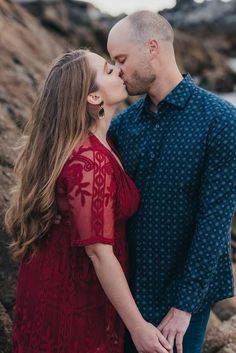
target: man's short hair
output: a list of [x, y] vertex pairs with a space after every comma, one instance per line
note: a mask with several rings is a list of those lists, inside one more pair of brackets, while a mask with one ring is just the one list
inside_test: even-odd
[[150, 38], [156, 38], [157, 40], [169, 42], [173, 44], [174, 38], [174, 32], [172, 27], [168, 21], [162, 16], [156, 13], [149, 11], [138, 11], [126, 17], [130, 23], [131, 27], [131, 31], [129, 35], [132, 39], [138, 42], [142, 42], [143, 43]]

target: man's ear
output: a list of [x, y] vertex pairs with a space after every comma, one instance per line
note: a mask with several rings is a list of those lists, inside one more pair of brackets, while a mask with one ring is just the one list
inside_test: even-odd
[[102, 101], [102, 99], [100, 95], [96, 92], [92, 93], [90, 93], [87, 97], [87, 102], [93, 105], [97, 105], [101, 103]]
[[159, 49], [159, 45], [158, 41], [154, 39], [151, 39], [148, 41], [148, 45], [150, 54], [155, 55], [158, 53]]

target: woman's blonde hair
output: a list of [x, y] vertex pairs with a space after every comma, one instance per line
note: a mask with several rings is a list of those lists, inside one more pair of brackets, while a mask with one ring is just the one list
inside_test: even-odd
[[46, 236], [56, 212], [55, 197], [55, 188], [57, 179], [66, 161], [78, 142], [84, 138], [91, 127], [95, 124], [96, 118], [87, 101], [88, 94], [97, 91], [95, 79], [96, 75], [89, 65], [87, 57], [88, 50], [82, 50], [67, 51], [58, 58], [52, 67], [48, 75], [38, 98], [34, 105], [32, 115], [24, 130], [19, 156], [16, 162], [14, 170], [16, 178], [16, 184], [12, 191], [12, 196], [9, 208], [5, 216], [5, 223], [8, 231], [13, 238], [9, 245], [10, 251], [14, 259], [20, 259], [30, 250], [37, 250], [42, 239]]

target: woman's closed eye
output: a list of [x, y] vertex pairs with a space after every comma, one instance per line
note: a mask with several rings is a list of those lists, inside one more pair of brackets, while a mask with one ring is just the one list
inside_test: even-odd
[[113, 71], [114, 70], [110, 68], [108, 71], [108, 74], [111, 74]]

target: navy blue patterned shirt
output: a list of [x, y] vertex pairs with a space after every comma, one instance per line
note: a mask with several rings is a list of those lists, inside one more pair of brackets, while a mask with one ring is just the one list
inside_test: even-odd
[[150, 100], [149, 96], [139, 100], [117, 116], [113, 121], [109, 131], [109, 135], [120, 153], [122, 161], [127, 172], [134, 180], [141, 193], [141, 202], [138, 212], [128, 223], [127, 232], [130, 254], [131, 277], [130, 284], [135, 299], [141, 312], [148, 321], [157, 324], [167, 313], [172, 306], [193, 313], [197, 313], [218, 300], [233, 296], [233, 277], [231, 264], [230, 235], [230, 226], [236, 203], [236, 107], [213, 94], [196, 86], [188, 73], [165, 99], [159, 103], [157, 113], [151, 112], [149, 108]]

